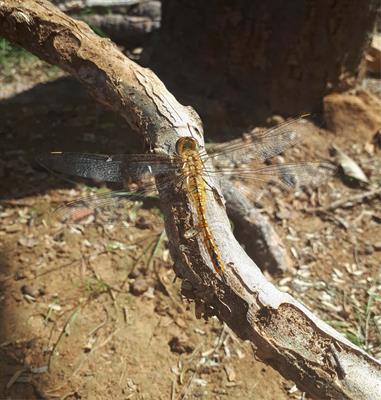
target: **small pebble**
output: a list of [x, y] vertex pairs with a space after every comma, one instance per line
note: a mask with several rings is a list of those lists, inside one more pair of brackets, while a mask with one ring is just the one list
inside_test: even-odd
[[381, 251], [381, 242], [376, 242], [378, 243], [374, 243], [372, 247], [373, 247], [375, 251]]
[[39, 287], [38, 289], [35, 287], [31, 285], [24, 285], [21, 287], [21, 291], [23, 295], [32, 296], [30, 297], [36, 298], [42, 296], [46, 294], [46, 291], [44, 287]]
[[141, 275], [140, 271], [136, 268], [135, 269], [131, 271], [128, 275], [129, 278], [131, 279], [135, 279], [139, 277], [139, 275]]
[[374, 250], [374, 247], [372, 245], [368, 244], [366, 246], [365, 244], [364, 250], [364, 254], [369, 255], [373, 254]]
[[153, 226], [152, 222], [148, 221], [147, 219], [143, 217], [139, 217], [136, 222], [135, 225], [137, 228], [142, 229], [152, 229], [153, 227]]
[[24, 247], [32, 248], [36, 246], [38, 244], [38, 240], [36, 238], [30, 237], [22, 237], [18, 240], [18, 244], [19, 244]]
[[14, 279], [17, 280], [21, 280], [26, 278], [25, 273], [23, 270], [17, 270], [14, 276]]
[[188, 340], [184, 338], [175, 337], [171, 337], [173, 338], [168, 342], [171, 351], [180, 354], [193, 352], [194, 348], [194, 346], [188, 342]]
[[21, 288], [21, 293], [24, 295], [28, 295], [32, 297], [37, 297], [38, 295], [38, 293], [32, 286], [28, 285], [23, 285]]
[[148, 290], [149, 286], [148, 282], [144, 279], [140, 278], [137, 278], [131, 285], [130, 290], [133, 295], [138, 296], [142, 295], [144, 293]]
[[5, 231], [8, 233], [15, 233], [20, 231], [21, 230], [21, 226], [17, 224], [12, 224], [14, 225], [9, 225], [5, 227]]
[[275, 214], [278, 219], [281, 220], [286, 220], [291, 218], [292, 214], [289, 210], [284, 209], [282, 210], [281, 210]]
[[376, 146], [380, 148], [381, 148], [381, 129], [379, 129], [375, 134], [373, 138], [373, 141]]
[[177, 325], [181, 328], [186, 328], [187, 326], [186, 322], [181, 318], [176, 318], [175, 321], [176, 325]]

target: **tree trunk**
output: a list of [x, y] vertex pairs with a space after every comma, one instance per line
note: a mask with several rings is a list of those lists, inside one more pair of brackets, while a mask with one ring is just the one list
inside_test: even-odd
[[[232, 233], [224, 208], [211, 191], [207, 191], [207, 211], [211, 226], [218, 226], [214, 232], [216, 245], [221, 251], [221, 257], [226, 267], [225, 279], [218, 278], [210, 266], [210, 260], [199, 234], [190, 241], [188, 232], [194, 229], [194, 213], [188, 194], [183, 190], [168, 189], [166, 201], [161, 202], [175, 270], [179, 275], [187, 280], [188, 294], [194, 296], [206, 315], [215, 314], [243, 339], [250, 340], [256, 347], [256, 356], [275, 368], [284, 376], [295, 381], [301, 389], [320, 399], [380, 400], [381, 396], [381, 363], [368, 355], [314, 315], [289, 295], [281, 292], [266, 280], [259, 269], [241, 248]], [[203, 142], [201, 121], [190, 107], [185, 107], [178, 103], [152, 71], [142, 68], [125, 57], [110, 41], [99, 38], [84, 23], [76, 21], [60, 12], [46, 0], [9, 0], [0, 2], [0, 35], [27, 48], [44, 59], [61, 67], [79, 79], [99, 101], [122, 115], [133, 127], [141, 132], [156, 152], [173, 155], [178, 137], [189, 135], [190, 128], [202, 147]]]
[[341, 0], [296, 0], [292, 1], [232, 0], [166, 0], [163, 4], [163, 15], [161, 32], [149, 62], [175, 95], [184, 102], [194, 104], [209, 132], [224, 132], [235, 127], [245, 128], [261, 121], [272, 115], [292, 116], [313, 112], [319, 112], [322, 108], [322, 99], [327, 93], [352, 87], [361, 79], [363, 72], [362, 56], [374, 25], [378, 0], [347, 1]]

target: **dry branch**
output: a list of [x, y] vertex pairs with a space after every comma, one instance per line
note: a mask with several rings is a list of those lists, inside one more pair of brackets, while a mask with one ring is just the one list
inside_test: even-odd
[[273, 274], [281, 274], [291, 269], [292, 263], [280, 238], [268, 219], [258, 211], [246, 197], [232, 185], [231, 181], [223, 178], [220, 183], [223, 194], [226, 201], [226, 207], [229, 217], [233, 222], [237, 237], [240, 243], [244, 245], [247, 253], [260, 267], [262, 271], [266, 270]]
[[108, 36], [118, 43], [124, 43], [127, 45], [131, 46], [131, 41], [141, 43], [147, 36], [147, 35], [160, 28], [160, 20], [156, 21], [148, 17], [138, 16], [130, 16], [117, 14], [103, 15], [96, 15], [83, 16], [82, 19], [93, 27], [98, 28]]
[[132, 6], [145, 0], [53, 0], [52, 2], [62, 11], [70, 11], [82, 9], [88, 7], [111, 7]]
[[354, 195], [348, 198], [338, 200], [333, 202], [327, 206], [307, 209], [307, 212], [324, 212], [333, 211], [339, 208], [349, 208], [353, 207], [358, 204], [363, 202], [366, 200], [370, 200], [377, 197], [381, 196], [381, 188], [378, 188]]
[[[199, 237], [190, 239], [187, 233], [193, 224], [191, 207], [185, 193], [168, 193], [169, 198], [163, 205], [166, 228], [177, 273], [190, 282], [199, 301], [206, 304], [242, 338], [251, 341], [257, 348], [256, 355], [275, 368], [285, 377], [293, 380], [303, 390], [320, 399], [381, 399], [381, 364], [316, 317], [288, 294], [282, 293], [265, 279], [259, 269], [244, 252], [232, 234], [225, 211], [212, 193], [208, 192], [208, 216], [214, 229], [215, 238], [226, 266], [226, 282], [222, 282], [215, 274]], [[173, 154], [178, 137], [191, 133], [203, 144], [201, 123], [192, 109], [179, 104], [162, 83], [150, 70], [141, 67], [126, 58], [110, 41], [97, 37], [84, 23], [76, 21], [62, 13], [46, 0], [0, 0], [0, 35], [26, 48], [47, 61], [59, 66], [78, 78], [99, 101], [124, 116], [131, 125], [145, 136], [155, 151]]]

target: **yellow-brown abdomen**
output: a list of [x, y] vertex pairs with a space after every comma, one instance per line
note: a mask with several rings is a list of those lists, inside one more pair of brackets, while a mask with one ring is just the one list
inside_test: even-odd
[[199, 228], [203, 237], [205, 245], [212, 262], [213, 266], [217, 273], [223, 274], [224, 270], [224, 266], [212, 233], [209, 227], [206, 216], [205, 203], [205, 183], [199, 185], [198, 182], [194, 184], [197, 186], [194, 198], [196, 207], [199, 226]]

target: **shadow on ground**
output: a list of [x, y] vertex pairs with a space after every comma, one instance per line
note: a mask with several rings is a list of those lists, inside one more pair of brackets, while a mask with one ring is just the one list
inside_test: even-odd
[[31, 89], [4, 100], [0, 101], [0, 140], [2, 144], [0, 163], [0, 177], [2, 184], [0, 188], [0, 199], [13, 199], [44, 192], [50, 188], [59, 187], [66, 185], [62, 180], [53, 177], [38, 166], [35, 161], [36, 155], [46, 152], [55, 151], [67, 151], [92, 152], [105, 154], [143, 152], [143, 141], [136, 133], [132, 131], [124, 120], [114, 113], [105, 110], [93, 100], [87, 94], [77, 81], [68, 77], [64, 77], [52, 82], [37, 85]]
[[[67, 76], [52, 82], [37, 85], [30, 89], [0, 101], [0, 140], [1, 144], [0, 159], [0, 213], [3, 213], [1, 221], [5, 234], [17, 221], [18, 217], [9, 217], [5, 215], [12, 205], [13, 200], [17, 205], [17, 199], [42, 194], [51, 189], [71, 186], [68, 182], [47, 172], [36, 163], [35, 158], [38, 154], [53, 151], [72, 151], [104, 153], [141, 152], [144, 144], [137, 134], [131, 131], [126, 122], [117, 115], [102, 108], [88, 95], [77, 81]], [[43, 398], [34, 382], [19, 383], [21, 374], [26, 373], [24, 365], [28, 365], [28, 354], [36, 350], [37, 342], [23, 337], [23, 333], [27, 332], [29, 315], [25, 307], [19, 307], [22, 311], [14, 312], [15, 308], [9, 305], [13, 302], [24, 302], [22, 288], [23, 284], [22, 277], [18, 286], [17, 271], [11, 266], [18, 264], [18, 259], [11, 263], [8, 259], [17, 245], [5, 240], [5, 235], [0, 248], [0, 399], [12, 392], [12, 398], [35, 399]], [[1, 202], [8, 204], [8, 208], [2, 208]], [[18, 379], [18, 385], [12, 385], [12, 381]]]

